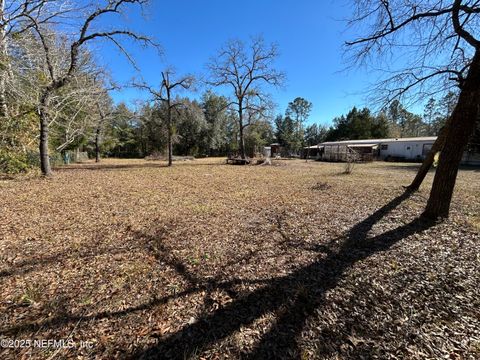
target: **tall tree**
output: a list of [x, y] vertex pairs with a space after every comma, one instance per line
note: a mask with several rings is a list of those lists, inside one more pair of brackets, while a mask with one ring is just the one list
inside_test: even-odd
[[104, 137], [104, 131], [107, 123], [111, 118], [113, 114], [113, 107], [112, 100], [108, 94], [107, 90], [106, 90], [99, 93], [94, 102], [96, 109], [96, 121], [94, 127], [94, 131], [95, 161], [98, 163], [101, 159], [101, 152], [102, 134]]
[[437, 103], [435, 98], [429, 98], [429, 99], [425, 105], [423, 118], [428, 130], [427, 131], [429, 135], [435, 135], [437, 134], [436, 127], [437, 120], [439, 116], [438, 110]]
[[69, 6], [58, 7], [60, 1], [54, 0], [0, 0], [0, 117], [7, 117], [9, 114], [9, 107], [7, 101], [7, 86], [11, 69], [9, 53], [10, 40], [21, 34], [31, 28], [34, 24], [30, 21], [31, 17], [35, 19], [35, 23], [45, 25], [52, 23], [56, 18], [69, 12]]
[[[46, 27], [33, 16], [26, 16], [31, 23], [33, 29], [41, 44], [48, 75], [47, 80], [41, 91], [38, 106], [38, 110], [40, 121], [40, 158], [42, 175], [48, 176], [52, 174], [49, 156], [49, 141], [50, 107], [53, 94], [67, 85], [73, 80], [79, 68], [82, 53], [86, 45], [94, 40], [103, 39], [109, 40], [124, 53], [126, 53], [125, 47], [121, 45], [119, 37], [125, 37], [147, 44], [151, 44], [151, 40], [128, 30], [114, 28], [103, 31], [99, 31], [99, 23], [105, 16], [122, 14], [125, 6], [142, 5], [145, 0], [103, 0], [81, 5], [81, 9], [85, 9], [86, 16], [76, 20], [74, 25], [75, 35], [71, 36], [67, 35], [63, 36], [63, 42], [68, 43], [66, 56], [56, 57], [53, 50], [57, 37]], [[127, 54], [128, 59], [132, 58]]]
[[183, 99], [182, 102], [183, 106], [174, 114], [176, 127], [178, 132], [178, 139], [175, 145], [176, 152], [183, 155], [199, 156], [205, 145], [207, 128], [208, 127], [203, 110], [198, 102], [187, 99]]
[[308, 118], [311, 112], [312, 108], [312, 103], [305, 99], [301, 97], [297, 97], [291, 102], [289, 102], [286, 112], [288, 116], [292, 116], [297, 124], [302, 125]]
[[273, 139], [273, 130], [272, 125], [270, 121], [265, 119], [259, 119], [254, 121], [253, 121], [251, 126], [246, 130], [245, 137], [245, 146], [247, 154], [254, 154], [259, 152], [263, 152], [263, 147], [271, 143]]
[[201, 106], [202, 106], [207, 124], [206, 137], [206, 154], [210, 156], [212, 153], [219, 154], [224, 150], [228, 140], [227, 129], [230, 118], [227, 111], [228, 105], [228, 99], [222, 96], [217, 95], [211, 91], [207, 91], [202, 97], [202, 101]]
[[279, 144], [283, 147], [289, 152], [293, 150], [291, 145], [295, 143], [295, 123], [291, 117], [287, 116], [278, 115], [274, 120], [275, 131], [275, 136]]
[[312, 103], [301, 97], [296, 97], [293, 101], [289, 103], [286, 112], [286, 117], [290, 117], [294, 120], [295, 126], [294, 145], [293, 143], [294, 150], [298, 152], [303, 146], [304, 130], [304, 123], [308, 118], [311, 112], [312, 107]]
[[6, 27], [7, 25], [6, 21], [5, 6], [5, 0], [0, 0], [0, 118], [8, 116], [8, 109], [6, 99], [6, 86], [8, 71], [8, 63], [7, 36], [6, 38], [7, 31]]
[[[350, 24], [354, 26], [359, 25], [362, 33], [367, 29], [365, 34], [347, 44], [355, 59], [361, 63], [376, 55], [383, 58], [394, 55], [397, 59], [406, 54], [405, 66], [397, 67], [394, 76], [387, 78], [381, 85], [387, 101], [416, 91], [416, 95], [430, 95], [436, 92], [445, 92], [456, 86], [459, 90], [459, 98], [454, 110], [433, 146], [432, 151], [442, 151], [426, 208], [422, 216], [429, 218], [443, 218], [449, 215], [450, 206], [459, 166], [463, 152], [473, 132], [479, 115], [480, 85], [480, 40], [479, 33], [480, 2], [471, 0], [429, 1], [411, 1], [357, 0], [356, 4], [355, 17]], [[426, 158], [410, 189], [416, 190], [433, 162], [433, 153]]]
[[138, 118], [134, 112], [129, 109], [125, 103], [120, 103], [113, 109], [112, 113], [109, 117], [109, 121], [105, 125], [105, 133], [109, 133], [108, 153], [112, 156], [118, 157], [133, 158], [139, 157], [141, 154], [141, 147], [139, 143], [139, 135], [140, 123]]
[[166, 70], [161, 73], [162, 77], [162, 83], [160, 89], [156, 90], [145, 84], [135, 84], [136, 87], [146, 89], [153, 97], [153, 101], [157, 102], [164, 105], [166, 114], [165, 115], [167, 126], [167, 142], [168, 162], [168, 166], [172, 166], [173, 160], [173, 139], [175, 132], [174, 111], [179, 112], [178, 109], [184, 105], [180, 98], [174, 96], [174, 92], [183, 89], [190, 89], [194, 83], [194, 78], [190, 75], [173, 79], [174, 75], [173, 70]]
[[304, 140], [307, 146], [311, 146], [316, 145], [324, 141], [326, 137], [328, 132], [328, 128], [324, 125], [321, 125], [313, 124], [307, 127], [306, 127], [305, 131]]
[[334, 119], [333, 121], [333, 125], [329, 130], [326, 136], [326, 141], [350, 140], [380, 138], [384, 138], [388, 136], [389, 129], [387, 120], [385, 115], [381, 113], [377, 116], [373, 116], [369, 108], [364, 108], [360, 110], [355, 107], [353, 107], [346, 116], [343, 115]]
[[427, 127], [420, 116], [408, 111], [398, 99], [395, 99], [389, 104], [387, 108], [383, 110], [389, 123], [390, 133], [391, 137], [416, 137], [426, 135]]
[[267, 46], [262, 38], [253, 38], [248, 47], [240, 40], [229, 41], [210, 62], [208, 66], [210, 73], [209, 85], [230, 87], [233, 93], [231, 104], [235, 106], [237, 114], [239, 133], [239, 148], [242, 159], [246, 159], [245, 141], [244, 136], [245, 128], [252, 124], [252, 120], [259, 114], [263, 114], [272, 106], [264, 89], [265, 85], [269, 85], [277, 87], [283, 85], [284, 74], [274, 68], [273, 63], [279, 54], [277, 48], [274, 44]]

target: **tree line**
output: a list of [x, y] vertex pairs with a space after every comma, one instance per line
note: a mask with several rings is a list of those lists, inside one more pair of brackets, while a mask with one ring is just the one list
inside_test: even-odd
[[[168, 105], [163, 102], [145, 102], [134, 112], [124, 102], [114, 106], [111, 101], [102, 108], [108, 115], [103, 123], [91, 123], [89, 129], [85, 128], [76, 140], [63, 147], [64, 151], [80, 148], [92, 157], [142, 158], [148, 156], [167, 157], [169, 140], [171, 137], [172, 153], [179, 156], [207, 157], [240, 153], [238, 116], [230, 107], [228, 98], [207, 89], [201, 96], [199, 100], [182, 97], [176, 98], [171, 102], [182, 105], [177, 107], [168, 121]], [[425, 136], [436, 136], [450, 114], [454, 96], [451, 92], [438, 100], [431, 98], [426, 104], [423, 116], [409, 112], [399, 101], [395, 101], [388, 107], [376, 113], [366, 107], [361, 109], [354, 107], [345, 115], [334, 118], [330, 127], [318, 123], [306, 124], [314, 104], [299, 96], [289, 103], [284, 115], [277, 115], [273, 120], [268, 116], [256, 119], [245, 129], [244, 140], [246, 155], [252, 156], [263, 151], [263, 147], [276, 143], [283, 147], [285, 155], [299, 155], [305, 146], [311, 146], [327, 141]], [[63, 134], [53, 144], [60, 144], [65, 134]], [[478, 145], [478, 139], [474, 138], [471, 143]]]

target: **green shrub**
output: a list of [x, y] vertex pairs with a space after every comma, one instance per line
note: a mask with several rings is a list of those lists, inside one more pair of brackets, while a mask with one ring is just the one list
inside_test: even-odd
[[21, 153], [11, 152], [4, 150], [0, 150], [0, 172], [10, 174], [16, 174], [28, 171], [29, 167], [27, 160], [26, 155]]

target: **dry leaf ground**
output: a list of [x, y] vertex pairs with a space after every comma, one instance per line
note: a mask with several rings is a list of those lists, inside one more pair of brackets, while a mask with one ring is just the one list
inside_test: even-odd
[[382, 163], [358, 164], [351, 175], [343, 175], [343, 164], [296, 161], [276, 161], [273, 166], [226, 166], [220, 158], [175, 163], [171, 169], [160, 162], [137, 160], [109, 160], [60, 168], [50, 180], [36, 177], [0, 180], [0, 338], [5, 341], [48, 340], [70, 341], [71, 349], [51, 345], [19, 348], [0, 347], [0, 359], [196, 358], [201, 359], [269, 358], [334, 359], [354, 358], [405, 359], [427, 358], [480, 359], [480, 245], [479, 241], [480, 183], [479, 169], [460, 170], [451, 219], [437, 225], [416, 220], [425, 204], [432, 173], [421, 191], [408, 198], [401, 196], [402, 188], [413, 178], [417, 165]]

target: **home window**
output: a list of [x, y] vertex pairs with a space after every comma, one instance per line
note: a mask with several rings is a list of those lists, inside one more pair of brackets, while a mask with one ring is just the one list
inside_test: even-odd
[[406, 150], [410, 150], [411, 148], [412, 147], [408, 146], [407, 145]]
[[382, 144], [381, 146], [381, 150], [388, 150], [388, 144]]

